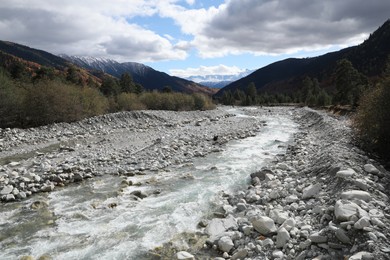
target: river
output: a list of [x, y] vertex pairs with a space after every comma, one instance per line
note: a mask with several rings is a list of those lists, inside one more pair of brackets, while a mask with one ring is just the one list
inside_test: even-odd
[[[0, 211], [0, 259], [15, 259], [27, 254], [37, 258], [46, 255], [54, 259], [140, 259], [151, 249], [168, 241], [177, 233], [195, 231], [199, 221], [216, 209], [216, 194], [222, 191], [233, 192], [238, 190], [248, 183], [250, 173], [259, 169], [275, 158], [276, 154], [284, 153], [288, 144], [297, 130], [297, 126], [292, 120], [290, 115], [273, 114], [266, 117], [257, 117], [256, 120], [267, 122], [254, 137], [229, 142], [222, 152], [214, 153], [195, 159], [193, 164], [168, 167], [166, 171], [131, 177], [133, 183], [149, 183], [139, 186], [135, 185], [123, 188], [121, 184], [122, 177], [107, 175], [58, 189], [48, 194], [36, 195], [22, 202], [2, 204]], [[134, 201], [130, 193], [135, 190], [143, 190], [151, 195], [140, 201]], [[30, 206], [34, 201], [44, 201], [49, 206], [34, 211]], [[232, 109], [236, 116], [247, 116], [242, 110]]]

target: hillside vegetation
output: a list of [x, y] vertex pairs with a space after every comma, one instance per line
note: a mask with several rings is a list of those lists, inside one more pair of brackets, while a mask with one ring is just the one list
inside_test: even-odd
[[131, 76], [126, 74], [119, 80], [107, 75], [103, 79], [101, 84], [97, 78], [86, 78], [85, 71], [73, 66], [68, 67], [65, 72], [36, 64], [32, 66], [28, 63], [15, 59], [11, 63], [3, 62], [0, 71], [0, 127], [27, 127], [44, 125], [59, 122], [70, 122], [80, 120], [84, 118], [111, 112], [143, 109], [180, 110], [210, 109], [214, 107], [210, 97], [200, 94], [185, 94], [171, 92], [169, 88], [164, 91], [168, 93], [152, 92], [145, 92], [142, 86], [133, 82]]

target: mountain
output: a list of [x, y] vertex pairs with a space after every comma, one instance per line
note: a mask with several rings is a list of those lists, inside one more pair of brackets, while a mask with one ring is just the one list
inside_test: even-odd
[[62, 58], [52, 54], [45, 51], [40, 50], [31, 48], [30, 47], [15, 43], [6, 41], [0, 41], [0, 51], [9, 54], [27, 61], [36, 63], [45, 66], [49, 67], [53, 67], [57, 69], [63, 69], [70, 65], [68, 61]]
[[233, 82], [238, 80], [248, 75], [254, 71], [255, 70], [248, 70], [248, 69], [238, 74], [224, 75], [214, 75], [198, 76], [194, 76], [186, 77], [186, 79], [190, 80], [205, 86], [213, 88], [222, 88]]
[[56, 77], [72, 81], [72, 83], [84, 85], [93, 85], [98, 86], [102, 83], [103, 74], [97, 76], [93, 75], [85, 69], [78, 67], [66, 60], [50, 53], [23, 45], [6, 41], [0, 41], [0, 67], [2, 67], [10, 73], [11, 77], [26, 80], [45, 78], [52, 79]]
[[192, 81], [172, 76], [162, 72], [157, 71], [150, 67], [139, 63], [129, 62], [120, 63], [115, 60], [82, 56], [75, 56], [61, 55], [61, 57], [79, 66], [92, 71], [102, 71], [115, 77], [120, 78], [122, 74], [127, 73], [131, 74], [132, 77], [135, 82], [141, 84], [145, 89], [152, 90], [156, 89], [161, 90], [168, 86], [172, 88], [175, 91], [189, 93], [199, 92], [211, 95], [216, 93], [216, 91], [210, 88], [201, 85]]
[[390, 54], [390, 20], [388, 20], [372, 34], [369, 38], [360, 45], [343, 49], [339, 51], [329, 53], [316, 57], [299, 59], [295, 58], [291, 58], [273, 63], [267, 66], [257, 70], [251, 74], [226, 86], [217, 93], [217, 97], [224, 92], [229, 90], [233, 92], [237, 89], [245, 91], [248, 85], [252, 82], [254, 83], [258, 92], [281, 93], [291, 93], [301, 88], [302, 80], [307, 76], [318, 79], [320, 83], [321, 87], [333, 89], [333, 76], [337, 61], [345, 58], [349, 60], [357, 70], [369, 77], [374, 78], [380, 76], [383, 72], [386, 63]]

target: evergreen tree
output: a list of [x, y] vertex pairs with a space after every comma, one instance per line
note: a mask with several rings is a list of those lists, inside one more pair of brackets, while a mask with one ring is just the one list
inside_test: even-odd
[[106, 96], [115, 96], [119, 94], [121, 90], [119, 85], [116, 79], [110, 76], [106, 76], [103, 81], [102, 85], [101, 86], [101, 92]]
[[127, 73], [123, 73], [121, 76], [119, 83], [122, 92], [131, 93], [135, 93], [135, 85], [132, 78], [130, 74], [126, 72]]
[[336, 91], [335, 101], [340, 104], [345, 104], [356, 105], [358, 101], [361, 94], [366, 87], [366, 83], [364, 78], [353, 66], [351, 62], [346, 59], [341, 59], [343, 60], [338, 61], [335, 72], [335, 79]]

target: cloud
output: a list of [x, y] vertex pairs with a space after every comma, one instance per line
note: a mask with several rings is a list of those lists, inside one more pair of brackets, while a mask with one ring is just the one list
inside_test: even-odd
[[182, 77], [187, 78], [185, 77], [196, 76], [218, 75], [235, 75], [245, 71], [245, 70], [239, 68], [235, 66], [228, 66], [220, 64], [221, 65], [213, 66], [201, 66], [197, 68], [178, 69], [174, 69], [170, 70], [170, 74], [175, 76]]
[[[384, 0], [335, 0], [319, 1], [297, 0], [226, 0], [217, 6], [205, 8], [196, 8], [206, 2], [191, 0], [118, 0], [114, 1], [104, 0], [69, 0], [65, 1], [43, 0], [0, 0], [0, 34], [2, 39], [13, 41], [55, 53], [64, 53], [72, 55], [86, 55], [112, 58], [121, 61], [139, 61], [182, 60], [187, 58], [190, 50], [195, 49], [201, 57], [206, 58], [246, 53], [257, 55], [289, 54], [304, 51], [324, 50], [336, 46], [350, 46], [361, 42], [390, 16], [390, 1]], [[159, 31], [153, 31], [134, 22], [140, 16], [152, 19], [165, 18], [172, 19], [183, 35], [172, 33], [173, 30], [160, 26]]]
[[309, 51], [328, 48], [337, 45], [343, 46], [356, 44], [361, 42], [376, 28], [389, 18], [390, 6], [390, 1], [376, 0], [368, 2], [364, 0], [331, 0], [325, 1], [287, 0], [229, 0], [226, 5], [219, 6], [217, 13], [207, 22], [200, 32], [194, 35], [194, 43], [202, 57], [217, 57], [229, 54], [251, 53], [259, 55], [266, 54], [279, 54], [294, 53], [300, 51]]
[[129, 19], [136, 16], [148, 16], [153, 15], [157, 12], [153, 1], [134, 0], [130, 1], [121, 0], [114, 3], [110, 1], [102, 1], [85, 0], [81, 1], [69, 0], [61, 2], [46, 0], [36, 0], [32, 3], [26, 0], [1, 0], [0, 5], [0, 32], [2, 39], [18, 42], [29, 46], [46, 50], [55, 53], [64, 53], [72, 55], [87, 55], [105, 57], [126, 61], [136, 61], [181, 60], [186, 58], [187, 54], [182, 48], [178, 48], [166, 38], [152, 31], [131, 23]]

